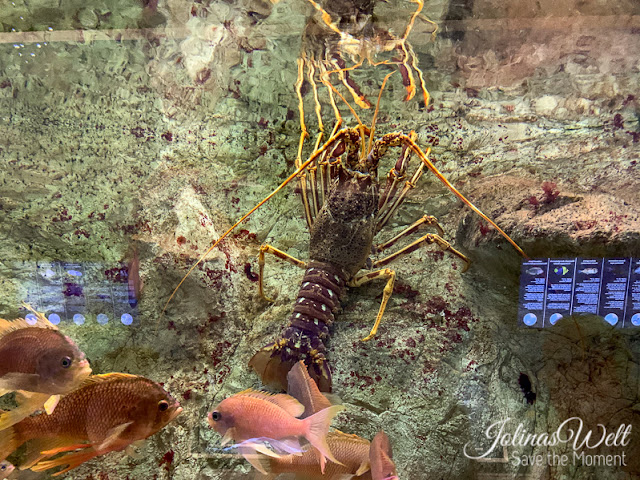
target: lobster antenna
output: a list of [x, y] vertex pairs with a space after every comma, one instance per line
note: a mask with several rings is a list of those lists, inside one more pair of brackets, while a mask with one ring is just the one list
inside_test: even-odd
[[[364, 126], [361, 120], [355, 111], [344, 97], [327, 79], [331, 73], [336, 73], [347, 69], [338, 69], [327, 72], [321, 76], [321, 81], [337, 95], [339, 96], [341, 100], [345, 103], [358, 123], [358, 129], [360, 130], [360, 134], [361, 138], [364, 138]], [[365, 148], [364, 141], [362, 145], [363, 154], [364, 156], [364, 150]], [[325, 74], [327, 78], [324, 78]]]
[[260, 207], [269, 200], [304, 170], [331, 146], [343, 133], [338, 132], [326, 141], [323, 146], [315, 152], [303, 163], [272, 192], [244, 215], [215, 241], [200, 257], [197, 261], [188, 271], [175, 288], [164, 306], [161, 313], [164, 314], [169, 304], [181, 286], [192, 272], [221, 241], [229, 235], [232, 231], [252, 214]]
[[355, 111], [349, 103], [344, 97], [328, 80], [329, 75], [333, 73], [338, 73], [338, 72], [347, 70], [349, 69], [337, 69], [322, 73], [320, 77], [322, 82], [336, 94], [346, 105], [360, 126], [363, 125], [359, 117]]
[[499, 226], [476, 207], [445, 178], [427, 157], [431, 150], [430, 146], [424, 153], [411, 138], [407, 137], [406, 141], [411, 149], [420, 159], [429, 170], [466, 205], [491, 225], [517, 250], [524, 258], [529, 259], [529, 258], [525, 253]]
[[375, 130], [375, 126], [377, 119], [379, 111], [379, 107], [381, 100], [382, 94], [386, 84], [389, 77], [395, 73], [395, 71], [393, 71], [386, 75], [383, 81], [379, 92], [375, 110], [372, 121], [369, 142], [367, 146], [367, 153], [371, 151], [371, 148], [374, 136]]

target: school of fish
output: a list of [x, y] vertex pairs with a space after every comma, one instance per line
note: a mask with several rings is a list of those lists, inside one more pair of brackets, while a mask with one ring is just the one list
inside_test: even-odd
[[[234, 439], [239, 454], [255, 467], [257, 479], [271, 480], [282, 474], [294, 474], [295, 478], [335, 480], [349, 478], [377, 480], [398, 480], [392, 458], [390, 442], [384, 433], [380, 432], [372, 442], [353, 434], [348, 434], [337, 430], [329, 431], [329, 422], [334, 416], [345, 408], [340, 405], [332, 405], [332, 401], [319, 391], [317, 384], [312, 380], [304, 364], [301, 360], [290, 371], [287, 377], [289, 394], [272, 395], [251, 390], [244, 391], [226, 398], [208, 414], [208, 423], [223, 436], [222, 445]], [[287, 453], [282, 443], [288, 440], [291, 453]], [[305, 446], [299, 441], [303, 438], [309, 441], [310, 446]], [[277, 447], [269, 450], [265, 445]]]
[[[0, 395], [15, 392], [18, 406], [10, 411], [0, 411], [0, 480], [9, 477], [16, 468], [7, 459], [24, 443], [28, 450], [19, 465], [21, 470], [30, 469], [35, 472], [54, 470], [53, 476], [61, 475], [88, 461], [111, 452], [125, 450], [158, 432], [176, 418], [182, 411], [180, 404], [158, 384], [144, 377], [122, 373], [93, 374], [85, 356], [70, 338], [65, 336], [40, 313], [34, 311], [36, 322], [0, 320]], [[397, 480], [388, 438], [376, 436], [372, 442], [358, 436], [330, 429], [332, 419], [345, 408], [320, 392], [301, 361], [288, 373], [288, 394], [273, 394], [249, 389], [222, 400], [207, 416], [208, 424], [223, 436], [222, 445], [234, 441], [232, 447], [256, 468], [256, 478], [273, 479], [282, 473], [295, 474], [296, 478], [321, 479], [357, 478], [377, 480]]]
[[180, 404], [158, 384], [144, 377], [120, 373], [91, 375], [91, 369], [84, 355], [70, 338], [65, 336], [40, 313], [29, 308], [35, 315], [35, 322], [29, 322], [26, 318], [12, 321], [0, 319], [0, 396], [13, 392], [18, 406], [8, 411], [0, 411], [0, 480], [9, 477], [15, 469], [14, 465], [6, 460], [23, 444], [27, 444], [26, 457], [18, 464], [21, 470], [28, 469], [37, 472], [63, 467], [52, 475], [58, 476], [96, 457], [115, 451], [123, 450], [155, 434], [177, 417], [182, 411]]
[[[125, 450], [160, 431], [182, 412], [180, 404], [158, 384], [144, 377], [121, 373], [91, 374], [91, 368], [82, 351], [41, 313], [27, 307], [35, 316], [36, 322], [21, 319], [10, 321], [0, 319], [0, 396], [13, 392], [18, 406], [10, 411], [0, 411], [0, 480], [9, 477], [16, 468], [7, 460], [22, 444], [27, 444], [27, 451], [18, 464], [21, 470], [29, 469], [35, 472], [52, 471], [54, 476], [62, 475], [88, 461], [111, 452]], [[287, 377], [288, 394], [272, 394], [255, 390], [245, 390], [222, 400], [207, 416], [208, 424], [223, 436], [221, 446], [233, 442], [232, 448], [256, 468], [256, 478], [271, 480], [283, 473], [294, 474], [296, 478], [336, 480], [349, 477], [376, 480], [397, 480], [388, 439], [369, 441], [356, 435], [330, 429], [332, 419], [345, 408], [320, 391], [302, 362], [293, 366]]]

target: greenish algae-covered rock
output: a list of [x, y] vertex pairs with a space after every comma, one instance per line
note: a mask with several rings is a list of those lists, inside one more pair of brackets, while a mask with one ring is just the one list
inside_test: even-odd
[[[310, 6], [284, 1], [275, 6], [220, 2], [207, 5], [159, 2], [165, 25], [147, 39], [15, 45], [0, 43], [0, 168], [1, 308], [3, 317], [17, 316], [21, 290], [12, 273], [12, 261], [58, 260], [128, 262], [137, 251], [143, 285], [139, 306], [140, 326], [131, 328], [114, 322], [102, 327], [91, 317], [84, 326], [63, 325], [88, 355], [95, 372], [126, 371], [159, 381], [184, 404], [184, 414], [140, 448], [140, 459], [117, 453], [91, 462], [64, 476], [70, 479], [105, 478], [246, 479], [249, 464], [216, 451], [221, 439], [206, 425], [206, 411], [228, 395], [260, 383], [246, 364], [256, 350], [274, 339], [288, 317], [302, 271], [268, 258], [265, 284], [275, 303], [269, 306], [257, 294], [255, 255], [264, 241], [306, 260], [308, 236], [299, 198], [291, 186], [259, 210], [193, 271], [164, 312], [163, 307], [180, 279], [214, 240], [293, 171], [299, 132], [294, 86], [300, 34]], [[488, 478], [529, 474], [536, 478], [618, 478], [639, 473], [634, 462], [624, 469], [516, 467], [515, 461], [486, 463], [465, 459], [464, 446], [487, 448], [484, 431], [491, 424], [509, 417], [538, 433], [551, 431], [564, 419], [579, 414], [593, 429], [599, 421], [611, 427], [634, 420], [638, 353], [637, 335], [620, 334], [592, 320], [565, 321], [550, 331], [523, 330], [516, 325], [519, 258], [516, 252], [427, 173], [381, 238], [390, 238], [424, 213], [437, 215], [449, 240], [473, 260], [465, 274], [459, 261], [430, 248], [393, 263], [399, 279], [376, 338], [362, 344], [377, 313], [382, 285], [375, 283], [350, 291], [333, 330], [329, 351], [334, 373], [334, 389], [348, 409], [334, 421], [335, 428], [369, 438], [382, 428], [390, 435], [400, 478]], [[411, 37], [432, 94], [432, 108], [401, 100], [405, 92], [396, 73], [384, 93], [376, 132], [417, 130], [420, 145], [432, 145], [437, 167], [473, 202], [502, 226], [532, 256], [636, 256], [640, 241], [638, 177], [633, 175], [638, 157], [638, 86], [637, 36], [619, 26], [621, 51], [610, 51], [557, 28], [508, 55], [496, 45], [483, 51], [490, 29], [460, 38], [445, 33], [429, 44], [429, 25], [418, 21]], [[108, 14], [96, 7], [100, 28], [144, 27], [139, 5], [127, 5]], [[367, 66], [352, 76], [373, 100], [386, 70]], [[68, 5], [55, 31], [80, 26], [84, 4]], [[439, 3], [428, 14], [446, 25], [448, 6]], [[578, 41], [587, 58], [561, 56], [562, 49], [575, 49]], [[305, 106], [310, 130], [316, 127], [309, 93]], [[523, 389], [523, 375], [528, 378], [536, 400]], [[589, 28], [591, 36], [606, 37], [607, 29]], [[380, 170], [383, 176], [396, 159], [391, 155]], [[550, 37], [561, 52], [543, 47]], [[539, 57], [524, 55], [537, 45]], [[632, 456], [636, 439], [625, 451]], [[45, 21], [35, 12], [33, 24]], [[331, 107], [324, 102], [327, 122]]]

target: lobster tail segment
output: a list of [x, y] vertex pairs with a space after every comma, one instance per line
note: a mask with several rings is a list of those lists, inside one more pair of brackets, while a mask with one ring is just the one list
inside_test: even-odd
[[279, 354], [281, 349], [279, 345], [274, 343], [266, 346], [253, 355], [248, 365], [258, 374], [263, 384], [272, 388], [279, 390], [285, 390], [287, 372], [295, 365], [295, 361], [283, 361], [281, 355]]
[[331, 392], [331, 371], [325, 356], [326, 348], [324, 342], [328, 339], [330, 326], [334, 319], [334, 312], [340, 307], [340, 300], [346, 289], [346, 275], [340, 270], [324, 262], [310, 262], [302, 282], [293, 311], [289, 319], [289, 325], [276, 340], [259, 351], [250, 360], [249, 365], [258, 373], [263, 383], [272, 387], [287, 390], [287, 374], [294, 365], [302, 360], [305, 364], [311, 377], [315, 380], [320, 391]]
[[295, 357], [305, 362], [305, 366], [310, 376], [316, 383], [320, 391], [327, 392], [331, 392], [331, 372], [326, 359], [322, 359], [307, 357], [303, 355], [290, 355], [290, 360], [284, 360], [287, 356], [280, 345], [276, 342], [261, 349], [253, 356], [249, 362], [249, 366], [253, 368], [259, 376], [263, 384], [275, 389], [282, 390], [287, 390], [287, 375], [297, 361], [292, 358]]

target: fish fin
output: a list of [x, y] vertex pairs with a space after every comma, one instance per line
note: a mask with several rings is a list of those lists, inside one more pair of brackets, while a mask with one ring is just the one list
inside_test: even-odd
[[234, 439], [235, 433], [235, 429], [236, 428], [232, 427], [228, 429], [227, 430], [224, 435], [221, 442], [221, 446], [223, 446], [233, 441]]
[[355, 476], [360, 476], [366, 472], [370, 470], [370, 463], [367, 459], [367, 461], [364, 461], [359, 467], [355, 473]]
[[278, 406], [294, 417], [299, 417], [305, 411], [305, 407], [300, 402], [290, 395], [284, 394], [273, 394], [257, 390], [248, 389], [235, 395], [247, 396], [257, 398], [268, 401]]
[[86, 451], [64, 455], [61, 457], [55, 459], [42, 461], [31, 467], [32, 471], [40, 472], [63, 465], [67, 465], [66, 468], [51, 475], [54, 476], [58, 476], [65, 473], [94, 458], [106, 452], [96, 450], [92, 448]]
[[47, 415], [51, 415], [55, 409], [55, 408], [58, 404], [61, 398], [61, 395], [53, 395], [49, 397], [49, 398], [44, 404], [44, 408]]
[[9, 391], [26, 390], [35, 390], [41, 379], [40, 375], [16, 372], [11, 372], [4, 375], [0, 378], [0, 389]]
[[86, 448], [92, 447], [92, 445], [87, 443], [80, 443], [76, 444], [68, 445], [46, 450], [42, 450], [40, 453], [48, 457], [53, 456], [60, 453], [69, 452]]
[[19, 440], [16, 437], [16, 433], [14, 428], [8, 427], [0, 436], [0, 461], [4, 460], [20, 446]]
[[136, 450], [142, 447], [146, 441], [146, 439], [142, 440], [138, 440], [132, 443], [125, 448], [125, 453], [132, 458], [138, 460], [145, 458], [141, 453]]
[[287, 375], [288, 387], [288, 393], [301, 402], [304, 406], [305, 410], [302, 419], [311, 415], [331, 406], [332, 402], [324, 395], [320, 391], [316, 383], [311, 378], [303, 361], [300, 361], [294, 365]]
[[266, 476], [268, 474], [265, 463], [266, 458], [262, 455], [257, 454], [255, 450], [252, 447], [244, 448], [241, 447], [239, 450], [240, 454], [258, 471]]
[[275, 440], [272, 446], [283, 452], [284, 452], [298, 456], [303, 454], [308, 449], [309, 445], [305, 444], [303, 447], [297, 438], [292, 439]]
[[366, 439], [355, 434], [351, 434], [343, 432], [337, 429], [333, 429], [332, 431], [328, 433], [327, 438], [332, 438], [339, 439], [337, 438], [347, 439], [351, 442], [358, 442], [363, 444], [370, 445], [370, 441]]
[[[278, 458], [286, 454], [301, 455], [303, 454], [305, 450], [296, 438], [279, 440], [266, 437], [257, 437], [245, 440], [227, 448], [252, 448], [257, 452], [267, 456]], [[268, 443], [270, 448], [265, 445]]]
[[17, 408], [0, 414], [0, 431], [6, 430], [22, 420], [28, 416], [31, 412], [26, 409], [22, 409], [19, 407]]
[[126, 455], [131, 458], [135, 460], [139, 460], [143, 459], [143, 457], [140, 453], [135, 450], [135, 447], [128, 445], [124, 450]]
[[116, 426], [109, 430], [106, 435], [104, 441], [96, 449], [100, 451], [108, 450], [112, 450], [117, 444], [122, 442], [120, 437], [127, 428], [135, 422], [131, 421]]
[[330, 403], [332, 405], [339, 405], [343, 404], [343, 400], [342, 399], [338, 394], [323, 392], [321, 392]]
[[46, 328], [54, 330], [58, 330], [58, 328], [47, 319], [44, 314], [35, 310], [30, 306], [24, 303], [23, 306], [35, 314], [37, 320], [34, 325], [27, 323], [26, 319], [22, 318], [13, 320], [0, 319], [0, 337], [1, 337], [10, 332], [26, 328], [31, 328], [35, 327], [42, 328]]
[[[54, 438], [38, 438], [34, 439], [28, 443], [26, 457], [22, 464], [19, 466], [20, 470], [25, 470], [30, 468], [37, 463], [60, 452], [65, 451], [64, 449], [72, 445], [75, 447], [71, 450], [76, 450], [78, 443], [79, 445], [81, 440], [64, 437], [58, 437]], [[46, 452], [57, 452], [55, 453], [44, 453]]]
[[303, 420], [307, 425], [305, 437], [322, 455], [321, 462], [321, 470], [324, 474], [324, 456], [336, 464], [344, 465], [333, 456], [326, 441], [326, 437], [333, 417], [346, 408], [340, 405], [336, 405], [327, 408]]
[[371, 442], [369, 454], [372, 476], [383, 478], [397, 476], [397, 472], [396, 467], [392, 459], [392, 451], [391, 444], [387, 435], [383, 431], [379, 431]]
[[24, 308], [32, 312], [36, 317], [37, 321], [36, 325], [57, 330], [58, 328], [49, 321], [43, 313], [36, 310], [30, 305], [24, 302], [21, 304]]
[[87, 385], [99, 383], [116, 380], [129, 380], [138, 378], [142, 378], [141, 377], [134, 375], [124, 373], [120, 373], [112, 372], [114, 373], [98, 374], [92, 375], [83, 381], [78, 388], [81, 388]]
[[241, 453], [244, 452], [253, 452], [261, 454], [270, 457], [277, 458], [281, 458], [281, 455], [270, 449], [264, 444], [259, 442], [253, 443], [247, 443], [243, 442], [241, 446], [238, 447], [238, 449]]
[[16, 394], [16, 400], [19, 406], [10, 411], [4, 412], [0, 412], [0, 431], [12, 426], [24, 419], [34, 412], [42, 408], [42, 406], [49, 396], [46, 394], [18, 391]]

